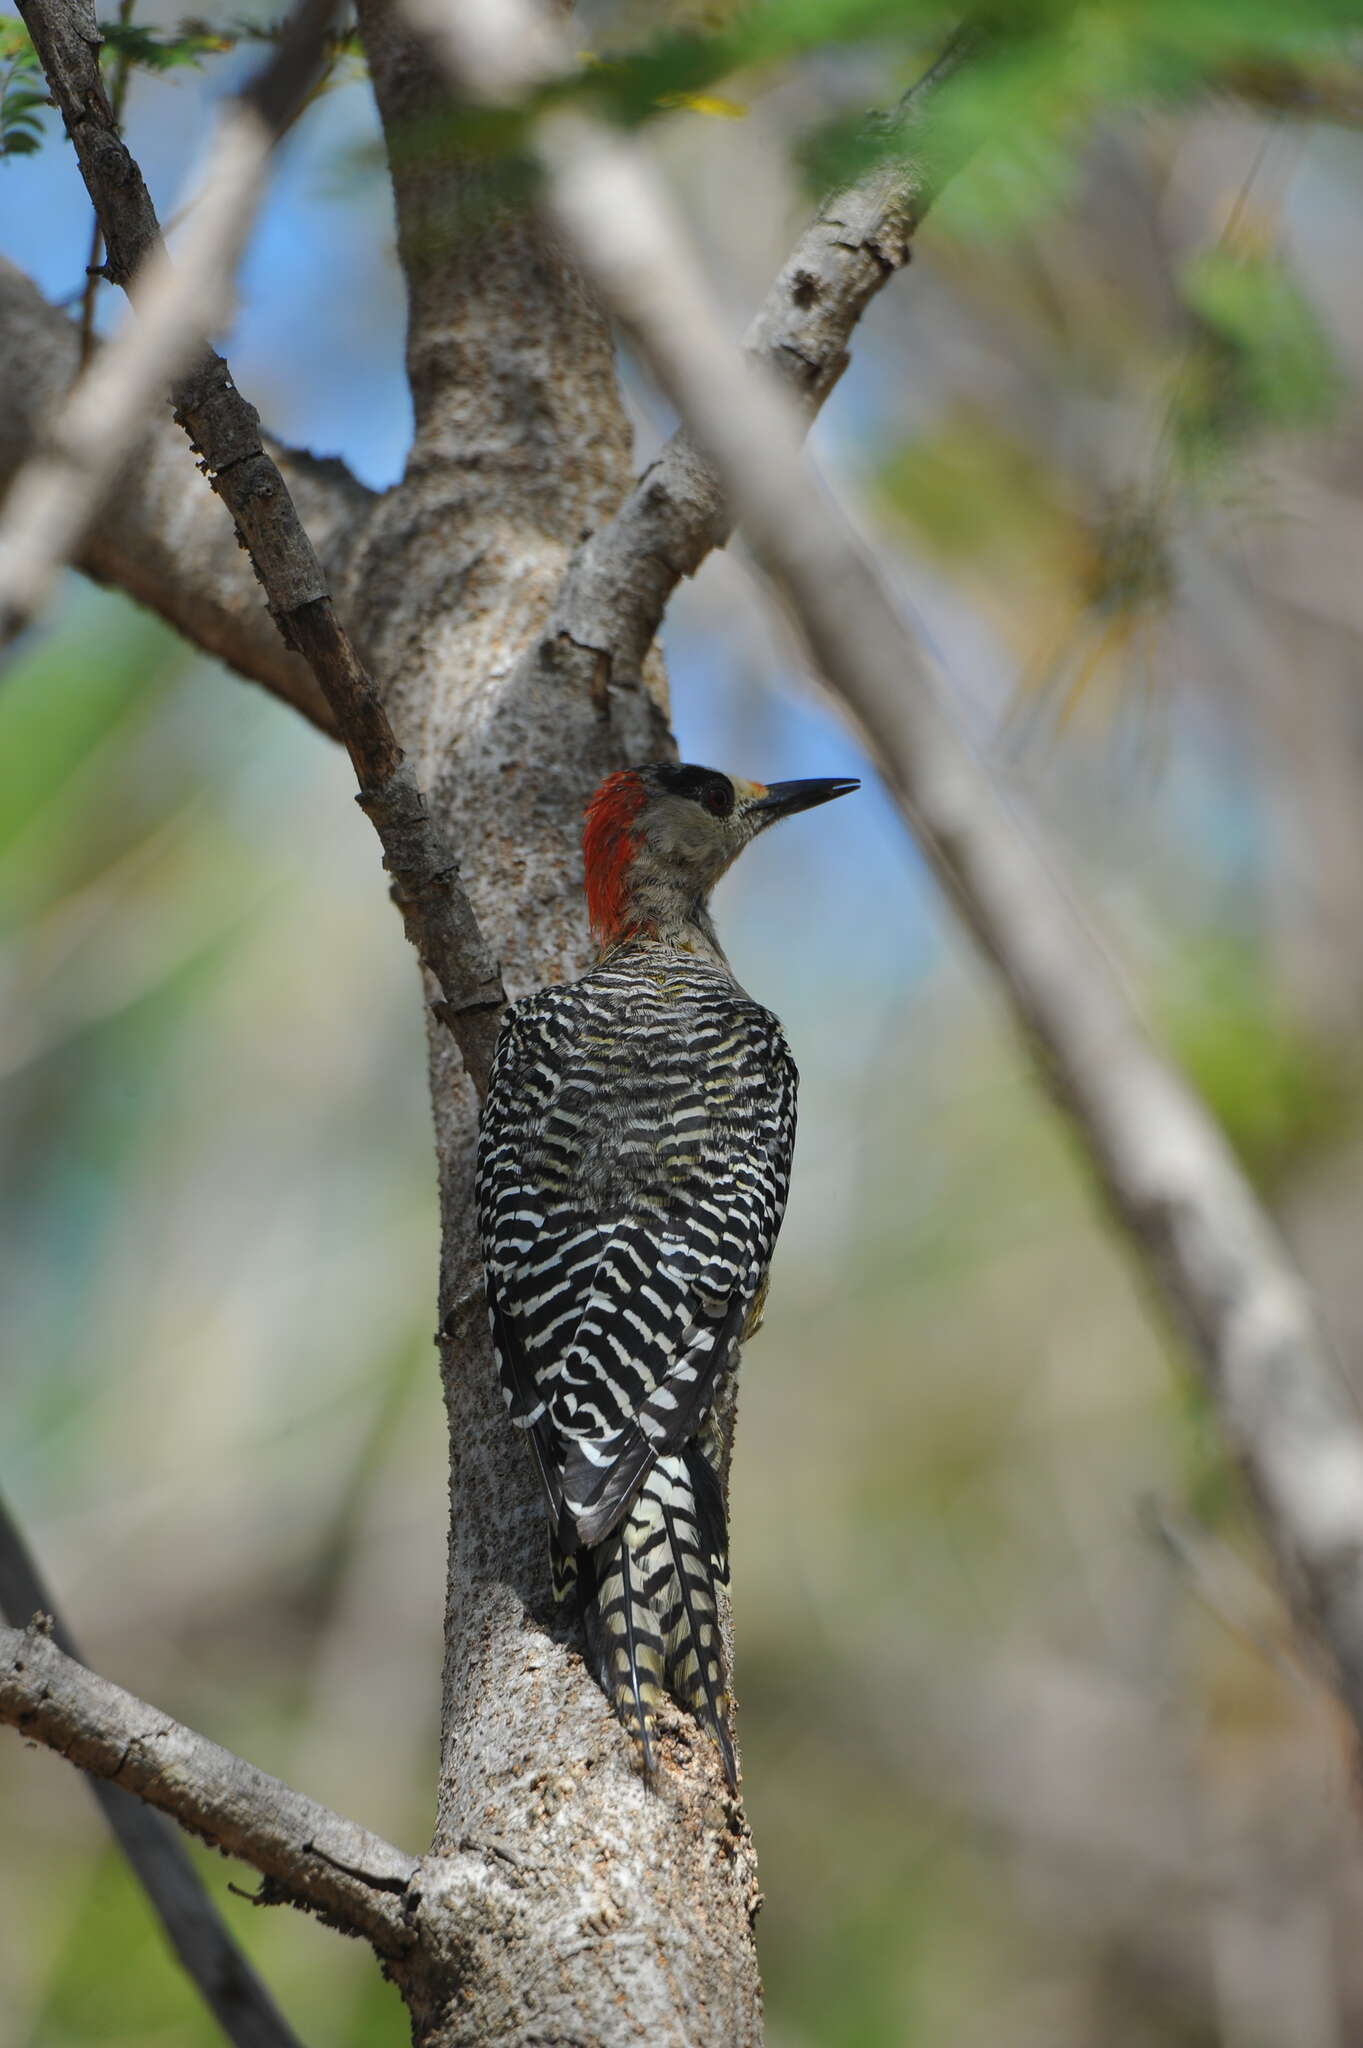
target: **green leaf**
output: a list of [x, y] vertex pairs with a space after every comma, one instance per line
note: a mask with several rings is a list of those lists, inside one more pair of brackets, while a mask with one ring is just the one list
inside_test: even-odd
[[43, 116], [48, 100], [45, 80], [23, 23], [14, 17], [0, 17], [0, 158], [32, 155], [41, 148], [44, 133]]

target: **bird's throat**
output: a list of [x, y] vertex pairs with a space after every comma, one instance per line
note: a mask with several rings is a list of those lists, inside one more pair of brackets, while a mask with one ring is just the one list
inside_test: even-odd
[[666, 881], [651, 877], [644, 887], [627, 895], [619, 925], [605, 939], [600, 950], [602, 959], [627, 943], [655, 944], [665, 949], [710, 960], [726, 972], [731, 972], [716, 931], [707, 900], [668, 886]]

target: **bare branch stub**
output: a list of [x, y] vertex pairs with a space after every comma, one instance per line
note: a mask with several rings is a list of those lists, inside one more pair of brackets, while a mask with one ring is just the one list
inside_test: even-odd
[[[457, 862], [441, 841], [372, 681], [335, 613], [321, 566], [275, 460], [263, 446], [257, 413], [237, 390], [224, 359], [206, 349], [172, 384], [174, 411], [235, 521], [282, 636], [308, 660], [357, 771], [363, 808], [378, 832], [407, 932], [440, 988], [439, 1014], [455, 1037], [476, 1087], [484, 1088], [505, 996], [498, 971], [459, 879]], [[118, 132], [99, 72], [97, 27], [88, 0], [23, 0], [23, 14], [74, 147], [105, 238], [111, 277], [125, 285], [161, 245], [158, 220], [139, 168]], [[316, 60], [335, 0], [302, 0], [274, 55], [242, 99], [275, 134], [286, 124]]]

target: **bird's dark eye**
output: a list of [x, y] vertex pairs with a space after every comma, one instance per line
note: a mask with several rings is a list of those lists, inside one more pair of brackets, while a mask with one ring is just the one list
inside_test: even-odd
[[735, 810], [736, 794], [731, 780], [720, 772], [692, 764], [659, 763], [646, 771], [655, 785], [669, 795], [696, 802], [716, 817], [726, 818]]

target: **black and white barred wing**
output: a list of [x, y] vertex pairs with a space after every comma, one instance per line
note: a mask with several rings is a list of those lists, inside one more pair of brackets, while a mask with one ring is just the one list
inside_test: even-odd
[[[701, 1427], [763, 1284], [784, 1207], [794, 1129], [795, 1070], [773, 1019], [729, 990], [710, 1016], [702, 1006], [679, 1047], [675, 1020], [656, 1061], [633, 1067], [628, 1091], [577, 1033], [569, 1046], [555, 1041], [555, 1015], [535, 1014], [542, 997], [517, 1007], [494, 1068], [480, 1156], [479, 1196], [499, 1370], [512, 1418], [533, 1436], [553, 1517], [565, 1549], [599, 1541], [619, 1521], [656, 1459], [688, 1442]], [[592, 1112], [602, 1099], [630, 1107], [607, 1122]]]
[[[501, 1387], [512, 1423], [526, 1431], [534, 1451], [552, 1521], [562, 1542], [571, 1531], [571, 1519], [565, 1519], [560, 1447], [547, 1416], [541, 1381], [549, 1376], [558, 1338], [573, 1311], [561, 1276], [578, 1270], [561, 1216], [554, 1216], [553, 1188], [540, 1184], [538, 1136], [559, 1085], [563, 1052], [543, 997], [531, 997], [513, 1005], [499, 1034], [480, 1126], [476, 1191], [493, 1344]], [[580, 1232], [584, 1285], [596, 1263], [596, 1232], [586, 1225]]]

